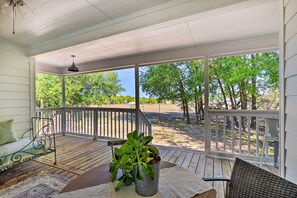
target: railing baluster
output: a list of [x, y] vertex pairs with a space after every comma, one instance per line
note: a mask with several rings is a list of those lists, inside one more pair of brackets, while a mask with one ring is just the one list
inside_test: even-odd
[[250, 155], [250, 129], [251, 121], [251, 117], [249, 116], [247, 121], [248, 129], [248, 139], [247, 143], [248, 149], [248, 155]]
[[103, 126], [104, 136], [108, 136], [106, 134], [106, 125], [105, 121], [106, 115], [105, 116], [106, 112], [107, 111], [103, 111]]
[[216, 135], [215, 139], [216, 149], [217, 152], [218, 148], [218, 116], [216, 116], [216, 124], [215, 135]]
[[133, 130], [133, 113], [131, 113], [131, 133]]
[[233, 154], [234, 152], [234, 116], [230, 116], [231, 120], [231, 150]]
[[111, 114], [113, 115], [114, 114], [113, 120], [114, 124], [113, 122], [114, 127], [113, 125], [114, 128], [113, 129], [113, 135], [114, 133], [113, 137], [116, 138], [117, 134], [116, 136], [116, 114], [113, 113], [116, 113], [112, 111]]
[[226, 120], [227, 116], [223, 116], [223, 142], [224, 152], [226, 152]]
[[242, 118], [243, 117], [239, 116], [239, 154], [243, 153], [242, 152], [241, 150], [242, 148], [242, 130], [243, 126], [242, 125]]
[[122, 112], [122, 138], [125, 138], [125, 112]]
[[107, 118], [106, 116], [107, 122], [107, 135], [108, 137], [112, 137], [112, 134], [110, 134], [109, 129], [109, 111], [105, 112], [107, 113]]
[[71, 115], [72, 119], [71, 117], [72, 121], [72, 130], [71, 128], [72, 131], [70, 132], [74, 132], [74, 122], [75, 124], [74, 117], [74, 112], [75, 111], [71, 110], [70, 109]]
[[111, 136], [112, 137], [116, 137], [114, 136], [113, 123], [113, 113], [111, 110], [110, 114], [110, 118], [111, 122], [110, 127], [111, 125], [110, 130], [111, 128], [111, 134], [110, 132]]
[[103, 127], [102, 122], [102, 111], [100, 111], [100, 117], [99, 115], [100, 119], [99, 117], [100, 121], [99, 119], [100, 123], [100, 136], [103, 136], [102, 131], [102, 125]]
[[256, 117], [256, 156], [259, 156], [259, 117]]
[[87, 126], [86, 121], [86, 115], [87, 111], [84, 110], [83, 112], [83, 116], [84, 120], [83, 118], [84, 121], [83, 126], [84, 134], [87, 134], [86, 127]]
[[118, 112], [118, 127], [119, 129], [118, 130], [119, 138], [121, 138], [121, 112]]
[[127, 130], [126, 131], [128, 135], [129, 131], [129, 119], [128, 112], [126, 112], [126, 122], [125, 120], [126, 124], [126, 128]]

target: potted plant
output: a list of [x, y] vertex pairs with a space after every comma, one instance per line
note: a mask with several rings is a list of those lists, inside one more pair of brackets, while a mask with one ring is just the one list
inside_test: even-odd
[[[159, 151], [156, 147], [149, 144], [153, 138], [152, 136], [144, 136], [144, 132], [139, 134], [136, 130], [127, 135], [127, 142], [123, 144], [120, 148], [115, 148], [114, 153], [114, 157], [110, 165], [109, 170], [112, 174], [112, 182], [116, 181], [120, 182], [116, 185], [115, 190], [119, 190], [121, 186], [128, 186], [135, 182], [135, 189], [138, 194], [142, 196], [152, 196], [158, 192], [159, 175], [159, 171], [160, 163], [161, 159], [159, 155]], [[117, 176], [119, 170], [122, 170], [122, 174], [118, 179]]]

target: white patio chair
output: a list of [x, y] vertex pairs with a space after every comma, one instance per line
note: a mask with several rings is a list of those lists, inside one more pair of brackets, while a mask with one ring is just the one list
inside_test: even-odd
[[[273, 140], [274, 142], [274, 162], [275, 166], [277, 164], [279, 143], [279, 135], [278, 131], [279, 119], [277, 118], [264, 118], [266, 125], [267, 129], [266, 127], [265, 132], [263, 146], [262, 150], [260, 166], [262, 166], [265, 149], [268, 149], [268, 142], [269, 140]], [[267, 151], [266, 154], [268, 153]]]

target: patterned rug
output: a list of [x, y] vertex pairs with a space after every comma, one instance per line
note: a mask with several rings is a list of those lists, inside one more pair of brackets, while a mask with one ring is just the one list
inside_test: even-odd
[[24, 181], [10, 187], [1, 191], [0, 192], [0, 197], [3, 198], [49, 198], [56, 194], [57, 194], [68, 184], [70, 180], [67, 178], [63, 176], [58, 175], [49, 173], [50, 172], [45, 172], [44, 174], [30, 178]]

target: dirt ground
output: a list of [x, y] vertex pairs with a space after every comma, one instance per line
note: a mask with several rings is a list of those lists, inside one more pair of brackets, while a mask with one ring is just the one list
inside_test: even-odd
[[[153, 143], [157, 145], [169, 146], [182, 148], [189, 149], [199, 150], [204, 151], [204, 139], [203, 124], [197, 125], [193, 119], [192, 124], [187, 124], [183, 118], [182, 111], [177, 105], [173, 104], [141, 104], [140, 107], [141, 110], [152, 124], [153, 138], [154, 136]], [[106, 107], [123, 108], [134, 108], [134, 105], [124, 104], [115, 104], [113, 105], [109, 105]], [[191, 117], [194, 118], [194, 113], [195, 112], [191, 111]]]

